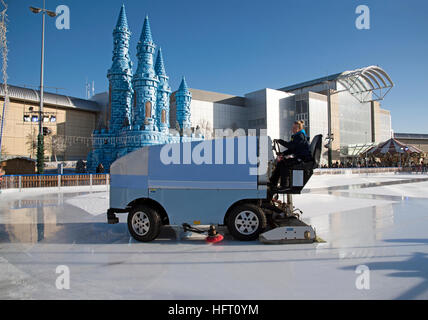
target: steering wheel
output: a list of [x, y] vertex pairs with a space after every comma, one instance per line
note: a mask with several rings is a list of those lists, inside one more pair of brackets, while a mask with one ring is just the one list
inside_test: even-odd
[[273, 142], [272, 150], [275, 152], [276, 156], [277, 157], [281, 156], [282, 153], [280, 151], [280, 147], [278, 141], [275, 139]]

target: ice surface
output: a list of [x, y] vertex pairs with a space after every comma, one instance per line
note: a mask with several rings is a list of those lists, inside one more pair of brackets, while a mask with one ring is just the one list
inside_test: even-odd
[[[108, 192], [74, 189], [67, 192], [28, 192], [0, 194], [0, 299], [245, 299], [428, 299], [428, 175], [390, 175], [333, 175], [313, 176], [304, 193], [294, 197], [294, 205], [304, 210], [303, 219], [315, 227], [318, 234], [326, 243], [298, 245], [264, 245], [257, 242], [238, 242], [226, 235], [226, 240], [213, 246], [197, 240], [177, 241], [171, 229], [165, 227], [160, 238], [150, 243], [138, 243], [131, 239], [126, 227], [126, 215], [120, 215], [120, 224], [108, 225], [104, 213], [108, 206]], [[355, 268], [364, 264], [370, 269], [370, 290], [358, 290], [355, 285], [358, 275]], [[58, 290], [55, 285], [58, 275], [55, 268], [60, 265], [67, 265], [70, 271], [70, 289]]]

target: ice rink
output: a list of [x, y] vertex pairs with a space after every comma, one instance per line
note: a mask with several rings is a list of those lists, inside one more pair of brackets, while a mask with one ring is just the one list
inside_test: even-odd
[[[108, 195], [106, 191], [72, 189], [67, 192], [34, 192], [30, 191], [0, 194], [0, 299], [428, 299], [428, 175], [405, 175], [393, 174], [371, 175], [350, 175], [313, 175], [303, 194], [294, 197], [295, 206], [303, 210], [303, 220], [316, 228], [318, 234], [326, 243], [290, 245], [264, 245], [258, 242], [238, 242], [227, 236], [223, 242], [213, 245], [197, 240], [176, 240], [172, 229], [165, 228], [160, 238], [150, 243], [136, 243], [129, 235], [126, 224], [126, 214], [119, 215], [121, 224], [107, 225], [105, 213], [108, 207]], [[70, 289], [56, 289], [57, 266], [66, 265], [70, 272]], [[368, 266], [367, 289], [357, 286], [362, 275], [355, 272], [362, 265]]]

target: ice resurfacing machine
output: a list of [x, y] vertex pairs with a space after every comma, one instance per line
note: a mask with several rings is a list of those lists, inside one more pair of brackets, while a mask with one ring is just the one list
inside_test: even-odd
[[310, 145], [312, 161], [298, 163], [290, 169], [290, 179], [288, 187], [282, 191], [287, 200], [282, 202], [277, 192], [268, 188], [267, 183], [276, 161], [273, 151], [280, 155], [279, 147], [272, 148], [272, 143], [269, 137], [246, 136], [143, 147], [118, 159], [110, 167], [110, 208], [107, 212], [108, 224], [119, 223], [116, 213], [127, 213], [128, 230], [134, 239], [145, 242], [156, 239], [162, 227], [167, 225], [178, 226], [185, 231], [204, 232], [190, 225], [210, 225], [207, 239], [214, 242], [223, 238], [215, 231], [215, 226], [226, 225], [230, 234], [237, 240], [248, 241], [259, 239], [262, 243], [310, 243], [316, 241], [316, 231], [301, 220], [301, 211], [293, 206], [292, 195], [300, 193], [312, 175], [320, 160], [322, 136], [316, 135]]

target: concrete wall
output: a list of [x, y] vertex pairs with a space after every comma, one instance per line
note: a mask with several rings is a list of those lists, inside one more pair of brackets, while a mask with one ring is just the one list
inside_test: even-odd
[[249, 93], [245, 95], [247, 111], [247, 117], [248, 121], [247, 128], [259, 130], [262, 129], [266, 129], [267, 120], [266, 119], [267, 115], [266, 110], [266, 89], [262, 89], [254, 92]]
[[[65, 151], [57, 155], [61, 159], [70, 160], [85, 159], [90, 147], [83, 138], [89, 138], [95, 128], [97, 114], [93, 112], [74, 109], [61, 108], [56, 106], [48, 105], [44, 105], [44, 112], [45, 116], [52, 116], [56, 117], [56, 122], [44, 122], [43, 126], [51, 130], [51, 134], [45, 137], [45, 156], [50, 158], [53, 154], [51, 146], [52, 136], [57, 135], [63, 137], [64, 141], [68, 141], [65, 146]], [[32, 115], [38, 115], [39, 108], [38, 104], [11, 100], [6, 113], [3, 131], [2, 151], [2, 155], [11, 156], [20, 156], [36, 158], [36, 149], [31, 146], [37, 144], [38, 126], [38, 122], [24, 122], [24, 115], [30, 115], [30, 120]], [[4, 105], [3, 101], [0, 102], [0, 114]]]
[[328, 134], [328, 121], [327, 100], [327, 96], [312, 92], [308, 92], [309, 110], [309, 128], [308, 132], [310, 139], [319, 134], [323, 134], [323, 138], [320, 165], [328, 164], [328, 152], [326, 148], [324, 148], [324, 141]]
[[293, 121], [292, 113], [295, 107], [295, 95], [293, 94], [271, 89], [266, 89], [266, 102], [267, 124], [267, 135], [274, 139], [289, 139], [289, 135], [291, 134], [291, 128]]
[[375, 120], [376, 124], [375, 131], [376, 131], [375, 140], [376, 143], [384, 142], [392, 137], [391, 116], [390, 111], [378, 108], [376, 115], [375, 113]]
[[[190, 120], [193, 128], [200, 127], [206, 138], [211, 138], [212, 134], [215, 129], [231, 129], [235, 130], [239, 128], [246, 128], [248, 123], [247, 114], [248, 109], [245, 104], [245, 99], [241, 97], [196, 89], [189, 89], [192, 94], [192, 99], [190, 107], [191, 116]], [[170, 125], [172, 129], [175, 129], [176, 117], [176, 108], [175, 95], [173, 94], [170, 101]]]

